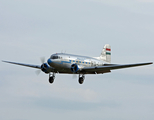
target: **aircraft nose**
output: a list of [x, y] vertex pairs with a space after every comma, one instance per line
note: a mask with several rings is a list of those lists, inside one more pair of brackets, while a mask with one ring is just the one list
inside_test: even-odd
[[49, 65], [53, 62], [51, 60], [50, 57], [47, 61]]

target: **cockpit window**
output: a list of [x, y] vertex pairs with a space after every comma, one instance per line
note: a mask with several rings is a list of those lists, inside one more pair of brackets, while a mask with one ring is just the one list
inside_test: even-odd
[[50, 57], [52, 58], [50, 59], [60, 59], [60, 57], [56, 55], [54, 55]]

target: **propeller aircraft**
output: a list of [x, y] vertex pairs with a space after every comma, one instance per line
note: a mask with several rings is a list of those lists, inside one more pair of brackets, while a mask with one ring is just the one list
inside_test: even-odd
[[66, 74], [75, 74], [79, 75], [79, 79], [78, 80], [81, 85], [84, 81], [85, 77], [85, 75], [90, 74], [100, 74], [107, 73], [111, 72], [111, 70], [127, 68], [153, 64], [153, 62], [142, 63], [130, 64], [111, 64], [111, 46], [108, 44], [106, 44], [103, 49], [100, 56], [98, 57], [91, 57], [76, 55], [71, 54], [61, 53], [52, 54], [50, 58], [47, 61], [47, 63], [43, 62], [46, 60], [44, 59], [42, 59], [42, 65], [36, 65], [20, 63], [7, 61], [2, 61], [4, 62], [19, 65], [34, 68], [39, 69], [44, 72], [44, 73], [49, 74], [49, 83], [53, 83], [55, 78], [55, 74], [57, 73]]

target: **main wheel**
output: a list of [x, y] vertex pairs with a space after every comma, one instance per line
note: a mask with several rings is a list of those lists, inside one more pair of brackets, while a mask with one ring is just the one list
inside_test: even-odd
[[54, 81], [54, 77], [50, 77], [49, 79], [49, 83], [53, 83]]
[[83, 77], [80, 77], [79, 79], [79, 83], [82, 84], [84, 81]]

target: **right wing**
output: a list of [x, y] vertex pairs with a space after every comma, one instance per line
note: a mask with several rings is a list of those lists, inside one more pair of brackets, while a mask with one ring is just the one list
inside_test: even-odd
[[7, 61], [1, 61], [4, 62], [14, 64], [24, 66], [34, 68], [41, 69], [41, 66], [37, 65], [33, 65], [29, 64], [19, 63]]

